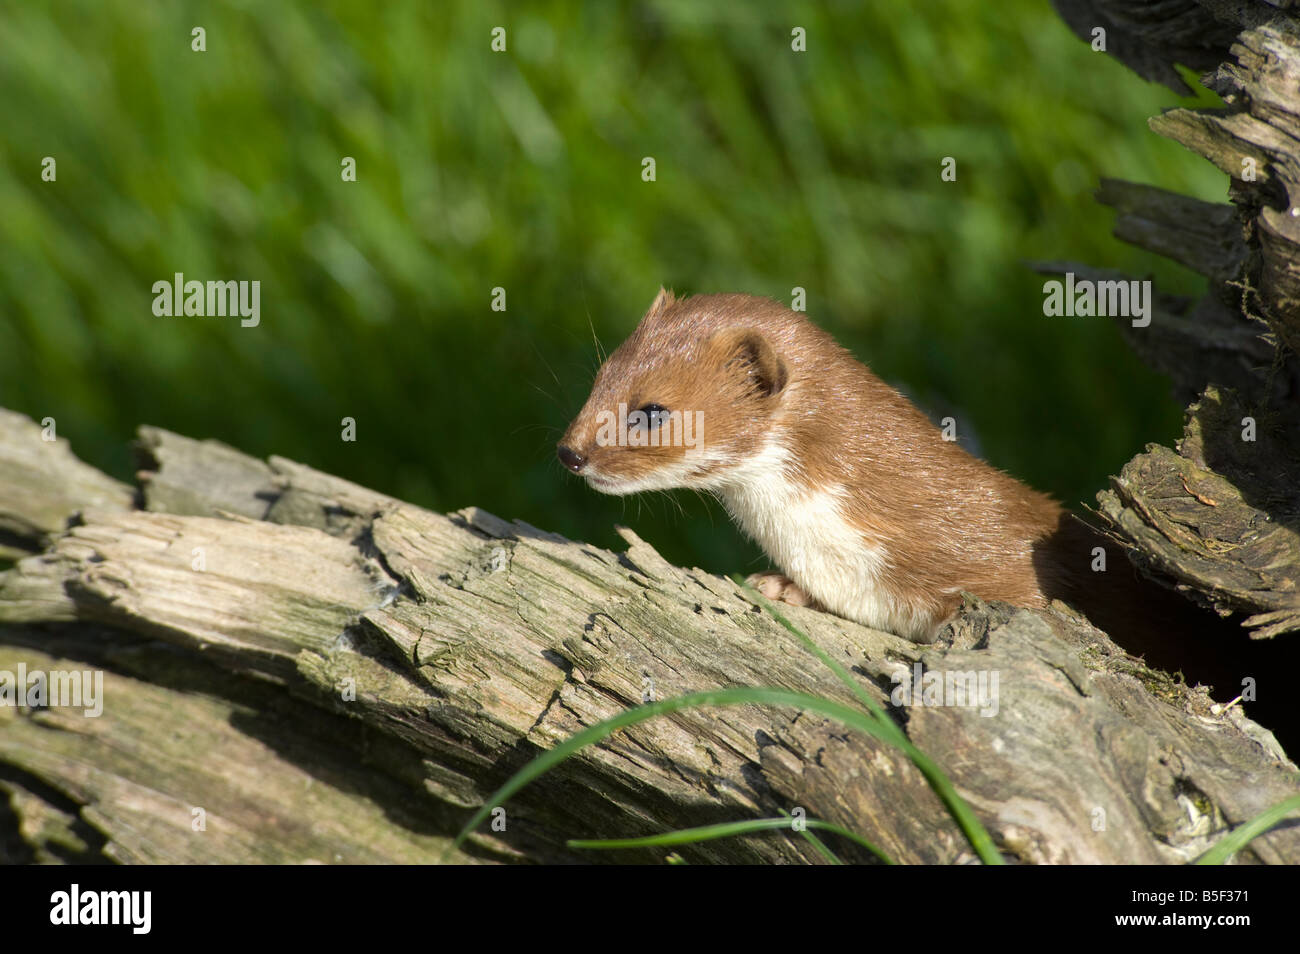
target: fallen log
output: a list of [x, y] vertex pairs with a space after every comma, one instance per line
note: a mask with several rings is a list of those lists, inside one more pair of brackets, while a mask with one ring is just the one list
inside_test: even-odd
[[[62, 443], [42, 440], [39, 424], [0, 411], [0, 518], [23, 557], [0, 576], [0, 669], [103, 671], [103, 715], [52, 706], [0, 709], [0, 786], [9, 794], [7, 853], [10, 860], [229, 861], [437, 861], [462, 821], [515, 769], [579, 730], [651, 698], [736, 686], [778, 686], [855, 704], [844, 685], [729, 579], [670, 565], [628, 529], [628, 550], [616, 554], [474, 509], [438, 515], [276, 457], [262, 463], [223, 446], [142, 427], [138, 493], [96, 494], [78, 509], [66, 488], [99, 486]], [[916, 673], [996, 673], [998, 692], [976, 704], [894, 707], [911, 741], [940, 763], [1009, 859], [1032, 862], [1181, 862], [1195, 857], [1224, 832], [1300, 789], [1297, 771], [1263, 729], [1199, 691], [1144, 666], [1063, 607], [1040, 613], [972, 601], [938, 644], [921, 646], [812, 610], [789, 607], [790, 617], [882, 704]], [[899, 861], [953, 863], [972, 859], [971, 849], [917, 768], [893, 746], [806, 712], [750, 706], [683, 711], [629, 727], [563, 763], [504, 805], [504, 830], [477, 831], [458, 860], [654, 860], [650, 851], [581, 856], [564, 845], [569, 838], [626, 836], [799, 810], [857, 831]], [[679, 848], [688, 861], [820, 862], [809, 842], [778, 832]], [[1282, 826], [1255, 841], [1240, 857], [1274, 864], [1300, 861], [1300, 828]], [[866, 861], [871, 855], [836, 841], [842, 857]]]

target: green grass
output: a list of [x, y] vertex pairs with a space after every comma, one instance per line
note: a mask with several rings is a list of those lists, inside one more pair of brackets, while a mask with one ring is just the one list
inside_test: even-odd
[[[1072, 503], [1086, 500], [1146, 441], [1172, 439], [1180, 419], [1163, 382], [1140, 366], [1105, 322], [1044, 319], [1040, 277], [1022, 267], [1024, 259], [1076, 259], [1156, 276], [1168, 291], [1198, 292], [1196, 277], [1110, 238], [1111, 215], [1089, 197], [1101, 175], [1121, 176], [1222, 201], [1227, 181], [1206, 163], [1148, 132], [1145, 118], [1179, 102], [1073, 37], [1042, 0], [884, 5], [635, 3], [152, 3], [7, 0], [0, 7], [0, 403], [39, 418], [51, 414], [82, 456], [126, 479], [134, 467], [125, 445], [139, 422], [226, 441], [257, 455], [282, 454], [438, 510], [473, 505], [612, 547], [612, 523], [630, 521], [672, 560], [727, 573], [759, 562], [712, 503], [629, 502], [596, 496], [555, 464], [552, 443], [584, 398], [595, 362], [593, 331], [608, 348], [629, 332], [661, 282], [683, 292], [739, 290], [788, 299], [793, 286], [807, 288], [810, 315], [933, 414], [953, 414], [989, 460]], [[153, 317], [150, 286], [174, 274], [262, 281], [262, 326], [243, 330], [230, 320]], [[489, 30], [507, 26], [509, 52], [490, 53]], [[791, 26], [808, 30], [808, 53], [790, 52]], [[640, 158], [656, 157], [658, 181], [640, 181]], [[340, 181], [341, 157], [357, 159], [358, 182]], [[957, 182], [939, 180], [941, 158], [958, 159]], [[338, 439], [343, 416], [358, 420], [356, 443]], [[42, 157], [57, 158], [57, 182], [39, 180]], [[494, 286], [507, 288], [508, 311], [489, 310]], [[207, 52], [190, 50], [192, 27], [206, 29]]]
[[[594, 840], [572, 839], [566, 843], [568, 847], [579, 850], [615, 850], [631, 848], [657, 848], [699, 843], [705, 841], [772, 831], [805, 831], [789, 816], [776, 818], [758, 819], [710, 825], [636, 838]], [[831, 832], [857, 844], [874, 854], [886, 864], [895, 864], [891, 858], [868, 840], [840, 826], [817, 819], [805, 819], [802, 824], [808, 829]], [[825, 858], [835, 864], [842, 864], [839, 858], [824, 848], [820, 841], [815, 841]]]
[[1278, 803], [1232, 831], [1217, 842], [1196, 861], [1197, 865], [1225, 865], [1231, 857], [1260, 835], [1271, 829], [1289, 815], [1300, 812], [1300, 794]]

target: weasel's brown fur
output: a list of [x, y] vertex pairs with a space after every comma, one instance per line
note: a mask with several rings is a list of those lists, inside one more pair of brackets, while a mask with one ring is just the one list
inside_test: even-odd
[[[1063, 589], [1063, 571], [1055, 560], [1043, 558], [1042, 545], [1067, 516], [1059, 504], [971, 455], [943, 435], [921, 412], [803, 316], [774, 301], [747, 295], [705, 295], [679, 300], [662, 290], [638, 327], [601, 367], [589, 400], [560, 443], [583, 462], [576, 468], [596, 489], [613, 494], [683, 486], [713, 491], [802, 592], [824, 607], [875, 626], [926, 640], [959, 603], [961, 590], [1025, 606], [1043, 607]], [[596, 439], [600, 413], [616, 414], [620, 404], [633, 410], [648, 404], [686, 413], [703, 412], [703, 450], [692, 460], [683, 446], [602, 446]], [[764, 510], [797, 504], [801, 495], [810, 502], [810, 517], [822, 514], [830, 552], [808, 559], [776, 539], [780, 515]], [[876, 588], [872, 601], [836, 591], [857, 581]], [[848, 569], [825, 572], [840, 560]]]

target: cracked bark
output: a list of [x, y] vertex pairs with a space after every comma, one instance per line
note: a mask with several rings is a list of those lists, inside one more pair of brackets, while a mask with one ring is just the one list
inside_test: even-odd
[[[140, 485], [77, 507], [66, 493], [69, 478], [89, 473], [61, 444], [42, 442], [37, 424], [0, 411], [0, 518], [25, 556], [0, 576], [0, 668], [104, 669], [104, 715], [90, 720], [74, 710], [0, 708], [0, 786], [8, 793], [11, 860], [229, 861], [438, 861], [450, 834], [515, 768], [583, 728], [638, 704], [648, 683], [658, 698], [736, 685], [780, 686], [854, 702], [823, 665], [727, 579], [671, 565], [629, 530], [625, 553], [609, 552], [474, 509], [440, 516], [277, 457], [262, 463], [223, 446], [142, 427]], [[968, 707], [901, 710], [909, 737], [941, 764], [1010, 857], [1032, 862], [1169, 862], [1190, 859], [1229, 827], [1300, 789], [1295, 771], [1265, 732], [1233, 710], [1216, 715], [1208, 697], [1149, 671], [1067, 611], [1035, 613], [973, 602], [941, 642], [923, 647], [808, 609], [788, 613], [884, 704], [892, 674], [912, 669], [1000, 672], [1001, 704], [994, 718]], [[916, 769], [897, 750], [813, 714], [749, 706], [686, 711], [623, 730], [523, 790], [506, 807], [506, 831], [479, 831], [459, 860], [579, 861], [566, 838], [637, 834], [800, 809], [858, 831], [901, 861], [971, 861], [969, 848]], [[801, 839], [773, 833], [680, 849], [690, 861], [817, 862]], [[1246, 861], [1300, 861], [1300, 829], [1282, 828], [1255, 842]], [[644, 850], [596, 860], [652, 860]], [[207, 831], [192, 831], [194, 808], [203, 809]]]
[[[1209, 71], [1201, 78], [1225, 103], [1222, 109], [1172, 109], [1150, 121], [1151, 128], [1207, 158], [1228, 175], [1230, 205], [1201, 202], [1150, 186], [1104, 180], [1096, 198], [1117, 210], [1116, 237], [1174, 259], [1208, 278], [1208, 292], [1197, 302], [1157, 295], [1152, 324], [1141, 329], [1120, 318], [1119, 327], [1139, 356], [1171, 378], [1176, 396], [1188, 404], [1185, 434], [1174, 449], [1152, 446], [1128, 463], [1099, 497], [1099, 516], [1142, 569], [1222, 614], [1238, 613], [1255, 638], [1300, 638], [1300, 523], [1300, 303], [1300, 26], [1292, 0], [1158, 0], [1053, 0], [1062, 17], [1085, 40], [1097, 25], [1107, 29], [1107, 52], [1144, 76], [1183, 91], [1175, 61]], [[1069, 272], [1094, 280], [1126, 277], [1083, 265], [1056, 263], [1039, 266], [1042, 271]]]

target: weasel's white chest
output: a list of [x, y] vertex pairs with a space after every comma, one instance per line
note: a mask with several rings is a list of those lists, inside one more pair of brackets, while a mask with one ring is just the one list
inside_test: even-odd
[[869, 626], [915, 639], [929, 639], [933, 621], [898, 600], [887, 583], [888, 557], [885, 547], [869, 540], [842, 516], [843, 487], [813, 490], [794, 484], [784, 476], [784, 451], [770, 447], [752, 461], [732, 472], [720, 492], [721, 499], [741, 529], [756, 541], [784, 574], [829, 610]]

